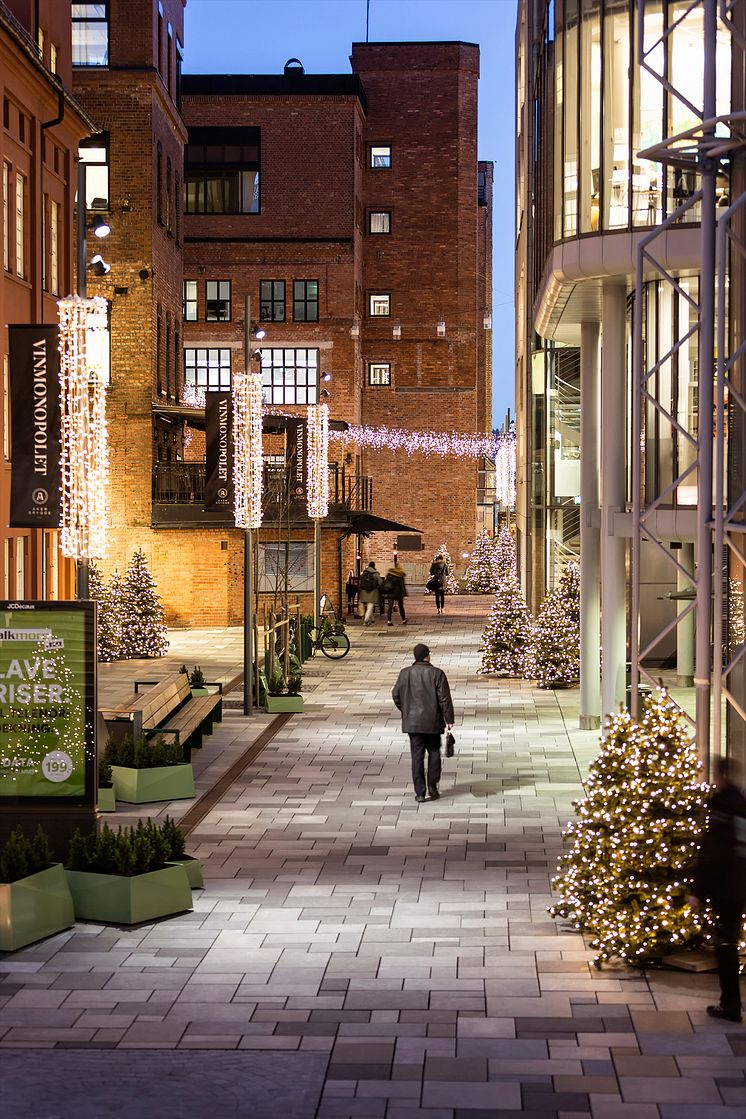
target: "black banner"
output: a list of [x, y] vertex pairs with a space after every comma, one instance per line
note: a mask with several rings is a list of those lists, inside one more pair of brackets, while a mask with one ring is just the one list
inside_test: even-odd
[[287, 419], [287, 442], [286, 446], [289, 494], [290, 502], [306, 503], [307, 461], [307, 425], [305, 420], [297, 419]]
[[57, 325], [25, 325], [9, 325], [12, 451], [10, 527], [59, 528], [61, 511], [59, 350]]
[[210, 391], [205, 394], [206, 439], [206, 471], [204, 507], [205, 511], [232, 511], [234, 502], [233, 469], [233, 431], [232, 400], [231, 393], [226, 391]]

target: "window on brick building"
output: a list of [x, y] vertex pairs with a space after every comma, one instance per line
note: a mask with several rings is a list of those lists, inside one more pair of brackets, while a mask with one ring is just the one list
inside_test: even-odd
[[392, 150], [390, 145], [371, 145], [369, 149], [369, 166], [373, 169], [390, 169], [392, 165]]
[[163, 180], [163, 156], [162, 145], [160, 141], [157, 142], [156, 165], [156, 197], [157, 219], [160, 225], [164, 225], [164, 219]]
[[165, 349], [165, 384], [166, 394], [169, 399], [172, 395], [171, 388], [172, 369], [171, 362], [171, 340], [172, 342], [171, 331], [172, 327], [170, 311], [166, 311], [166, 318]]
[[172, 90], [172, 65], [173, 37], [172, 26], [170, 22], [167, 25], [167, 40], [166, 44], [167, 56], [167, 87], [170, 94]]
[[174, 399], [178, 402], [180, 394], [180, 387], [179, 383], [180, 371], [181, 349], [181, 336], [178, 327], [175, 327], [174, 338], [174, 368], [173, 372], [174, 382]]
[[3, 225], [3, 267], [6, 271], [10, 271], [10, 194], [11, 172], [10, 165], [3, 160], [2, 195]]
[[80, 144], [78, 157], [86, 166], [86, 204], [88, 209], [99, 210], [107, 210], [109, 206], [109, 133], [102, 133]]
[[368, 384], [372, 386], [389, 386], [391, 383], [391, 363], [375, 362], [368, 363]]
[[165, 197], [166, 219], [165, 223], [168, 233], [172, 232], [173, 211], [172, 188], [172, 165], [170, 157], [166, 158], [166, 193]]
[[389, 317], [391, 312], [391, 307], [390, 302], [391, 298], [389, 293], [370, 293], [368, 297], [368, 313], [369, 317]]
[[285, 308], [285, 280], [261, 280], [260, 285], [260, 320], [266, 322], [284, 322], [286, 313]]
[[259, 213], [260, 209], [260, 130], [252, 127], [194, 127], [189, 129], [189, 140], [185, 152], [184, 187], [184, 207], [186, 213], [237, 214]]
[[53, 74], [56, 74], [58, 70], [58, 47], [54, 43], [50, 43], [50, 69]]
[[26, 176], [16, 171], [15, 186], [15, 267], [18, 277], [25, 277], [25, 247], [26, 225]]
[[80, 3], [72, 1], [72, 39], [73, 65], [84, 67], [108, 66], [108, 1]]
[[44, 61], [45, 49], [45, 30], [41, 27], [37, 27], [37, 49], [42, 62]]
[[319, 314], [318, 280], [293, 280], [293, 320], [297, 322], [318, 322]]
[[177, 244], [181, 245], [181, 217], [182, 195], [180, 174], [176, 170], [174, 182], [174, 201], [175, 223], [175, 238]]
[[183, 298], [182, 302], [183, 310], [183, 321], [194, 322], [198, 320], [198, 284], [196, 280], [183, 280]]
[[162, 78], [164, 73], [163, 56], [163, 52], [164, 38], [163, 34], [164, 22], [164, 15], [163, 6], [160, 0], [158, 1], [158, 16], [157, 33], [158, 37], [157, 48], [157, 69]]
[[369, 211], [368, 229], [370, 234], [390, 234], [391, 230], [391, 211]]
[[50, 212], [50, 242], [49, 251], [50, 257], [49, 290], [54, 295], [59, 295], [60, 224], [61, 205], [52, 200]]
[[303, 348], [295, 349], [263, 347], [261, 351], [261, 369], [264, 401], [269, 404], [294, 404], [303, 405], [316, 403], [318, 399], [319, 350]]
[[5, 461], [10, 461], [10, 384], [9, 361], [9, 355], [3, 354], [3, 380], [2, 384], [3, 400], [2, 404], [3, 410], [3, 454]]
[[227, 322], [231, 320], [231, 281], [206, 281], [206, 321], [213, 322]]
[[186, 347], [184, 351], [184, 361], [185, 383], [193, 385], [204, 390], [217, 390], [228, 391], [231, 387], [231, 350], [227, 348], [192, 348]]
[[156, 376], [156, 391], [160, 394], [163, 388], [162, 375], [162, 336], [163, 332], [162, 309], [161, 304], [157, 304], [156, 333], [156, 352], [155, 356]]

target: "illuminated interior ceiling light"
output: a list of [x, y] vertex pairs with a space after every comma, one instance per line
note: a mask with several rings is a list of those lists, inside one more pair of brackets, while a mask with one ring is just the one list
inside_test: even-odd
[[99, 357], [106, 349], [101, 344], [101, 334], [107, 330], [107, 304], [105, 298], [70, 296], [58, 301], [60, 338], [61, 457], [62, 508], [60, 546], [65, 556], [81, 561], [105, 556], [107, 548], [107, 524], [106, 501], [109, 467], [105, 375]]
[[309, 405], [307, 424], [307, 450], [308, 458], [307, 481], [307, 509], [309, 517], [313, 519], [322, 519], [328, 515], [329, 505], [329, 483], [328, 460], [329, 436], [329, 410], [327, 404]]
[[246, 529], [258, 529], [262, 524], [263, 453], [262, 448], [262, 383], [260, 374], [239, 371], [234, 373], [232, 385], [234, 446], [234, 513], [236, 526]]

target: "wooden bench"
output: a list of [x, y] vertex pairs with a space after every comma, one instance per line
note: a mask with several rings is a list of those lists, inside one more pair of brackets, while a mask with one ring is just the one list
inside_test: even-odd
[[[136, 740], [143, 734], [150, 738], [158, 734], [173, 734], [184, 749], [184, 760], [189, 761], [191, 747], [201, 746], [203, 734], [212, 732], [213, 722], [222, 720], [222, 684], [217, 682], [218, 694], [193, 697], [187, 675], [177, 671], [159, 681], [147, 680], [135, 681], [135, 692], [114, 705], [101, 711], [109, 733], [117, 734], [131, 733]], [[144, 687], [148, 690], [140, 691]]]
[[[124, 718], [132, 719], [135, 714], [150, 704], [159, 696], [180, 683], [180, 678], [185, 680], [184, 673], [172, 673], [160, 680], [143, 680], [134, 682], [134, 691], [114, 704], [100, 709], [104, 719], [113, 720]], [[143, 687], [149, 688], [145, 693], [139, 690]]]
[[218, 693], [193, 697], [165, 722], [157, 728], [158, 733], [174, 733], [181, 744], [186, 749], [201, 747], [203, 735], [212, 733], [214, 723], [222, 721], [222, 685]]

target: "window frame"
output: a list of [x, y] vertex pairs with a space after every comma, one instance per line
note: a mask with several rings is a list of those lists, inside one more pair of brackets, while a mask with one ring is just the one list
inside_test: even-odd
[[[369, 387], [391, 387], [391, 361], [369, 361], [367, 364], [367, 383]], [[373, 380], [373, 369], [386, 370], [386, 380]]]
[[[391, 295], [390, 291], [369, 291], [367, 294], [367, 300], [366, 317], [370, 319], [391, 318]], [[386, 299], [388, 302], [388, 309], [385, 313], [373, 311], [373, 299]]]
[[[376, 171], [385, 171], [393, 169], [393, 145], [390, 142], [386, 143], [368, 143], [368, 156], [367, 165], [368, 169]], [[374, 163], [374, 152], [388, 150], [388, 163]]]
[[[195, 322], [199, 321], [198, 314], [198, 291], [199, 285], [197, 280], [185, 279], [182, 282], [182, 318], [184, 322]], [[187, 285], [193, 286], [193, 298], [187, 293]], [[188, 310], [193, 304], [194, 312], [193, 317], [188, 314]]]
[[[286, 321], [286, 310], [287, 287], [286, 282], [283, 278], [282, 280], [260, 280], [259, 285], [259, 303], [260, 313], [259, 318], [260, 322], [274, 323]], [[263, 285], [271, 285], [271, 295], [268, 299], [263, 296], [262, 291]], [[277, 284], [282, 285], [282, 296], [281, 300], [275, 297], [274, 289]], [[275, 308], [281, 304], [282, 317], [275, 317]], [[269, 306], [271, 310], [270, 316], [265, 315], [264, 311]]]
[[[320, 387], [320, 351], [318, 347], [284, 347], [280, 346], [268, 347], [263, 346], [261, 352], [262, 357], [261, 366], [262, 388], [264, 402], [271, 405], [303, 406], [318, 403]], [[307, 377], [299, 383], [297, 375], [291, 383], [287, 379], [289, 370], [296, 371], [304, 368], [307, 372], [315, 368], [315, 377]], [[303, 353], [307, 355], [306, 365], [300, 365], [296, 356]], [[289, 352], [294, 355], [292, 365], [286, 365], [286, 356]], [[281, 362], [275, 363], [274, 354], [282, 354]], [[315, 355], [315, 366], [308, 357], [311, 353]], [[288, 389], [292, 390], [292, 399], [288, 399]], [[307, 399], [298, 399], [299, 395], [305, 395]], [[306, 391], [299, 394], [298, 389]]]
[[[187, 346], [183, 350], [184, 384], [191, 384], [196, 388], [205, 391], [230, 391], [231, 387], [232, 366], [231, 351], [230, 347], [204, 346]], [[203, 363], [196, 356], [193, 364], [189, 364], [187, 355], [191, 353], [196, 355], [203, 354], [208, 355], [212, 352], [219, 354], [216, 365], [211, 365], [209, 356]], [[205, 384], [200, 384], [199, 370], [206, 370]], [[215, 383], [211, 383], [210, 372], [217, 369], [218, 375]], [[188, 371], [193, 368], [195, 372], [195, 376], [193, 380], [189, 378]], [[224, 364], [226, 354], [228, 364]], [[227, 379], [224, 375], [227, 369]]]
[[3, 206], [3, 268], [5, 272], [10, 272], [11, 268], [10, 204], [10, 196], [12, 175], [10, 162], [3, 160], [2, 202]]
[[[392, 213], [391, 209], [380, 210], [368, 209], [367, 233], [371, 236], [387, 236], [392, 234]], [[374, 230], [372, 227], [372, 221], [375, 216], [385, 216], [388, 218], [388, 229], [382, 230]]]
[[26, 258], [27, 198], [27, 175], [16, 168], [15, 175], [14, 204], [15, 258], [15, 274], [22, 279], [26, 279]]
[[[205, 281], [205, 321], [213, 323], [223, 323], [232, 321], [232, 286], [230, 280], [220, 280], [213, 279]], [[210, 303], [218, 304], [223, 303], [227, 304], [227, 316], [222, 318], [219, 314], [213, 315], [210, 314]], [[223, 299], [221, 295], [221, 290], [224, 285], [227, 285], [227, 299]], [[210, 285], [216, 285], [216, 293], [212, 298], [210, 295]]]
[[[86, 211], [108, 212], [110, 208], [110, 136], [108, 132], [102, 132], [82, 141], [78, 144], [78, 160], [82, 160], [86, 166]], [[95, 207], [91, 204], [95, 198], [101, 198], [101, 194], [92, 194], [91, 178], [88, 172], [88, 168], [104, 168], [106, 173], [106, 190], [105, 205]], [[82, 158], [81, 152], [100, 150], [105, 152], [104, 161]]]
[[[109, 37], [110, 9], [109, 0], [99, 0], [95, 3], [83, 0], [83, 6], [91, 8], [99, 7], [104, 10], [104, 16], [91, 16], [84, 18], [75, 16], [75, 5], [71, 9], [71, 33], [73, 60], [73, 68], [105, 68], [109, 66]], [[76, 45], [75, 34], [76, 28], [90, 25], [104, 25], [106, 33], [103, 60], [99, 61], [75, 61], [75, 49]]]
[[[319, 279], [293, 279], [292, 284], [292, 322], [319, 322]], [[308, 285], [315, 285], [316, 291], [315, 299], [308, 296]], [[296, 289], [302, 284], [303, 297], [296, 297]], [[303, 306], [303, 313], [300, 317], [296, 312], [296, 306]], [[315, 317], [308, 313], [310, 307], [315, 306]]]

